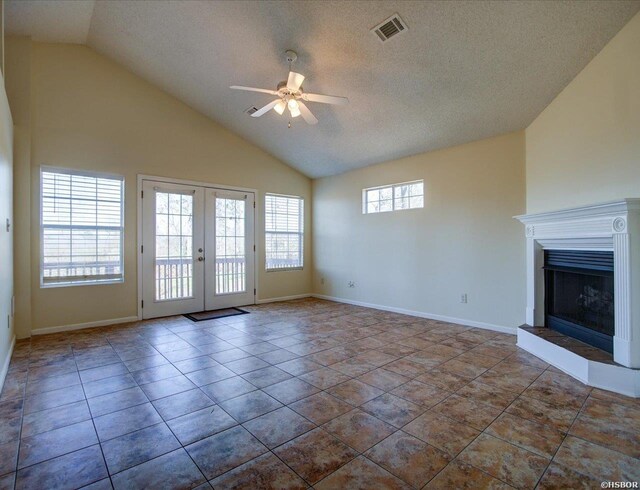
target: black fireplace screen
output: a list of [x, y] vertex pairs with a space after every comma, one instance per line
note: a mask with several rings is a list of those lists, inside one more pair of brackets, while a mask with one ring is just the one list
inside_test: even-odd
[[550, 298], [548, 314], [610, 336], [614, 335], [614, 312], [613, 289], [613, 276], [597, 276], [578, 273], [559, 271], [553, 271], [553, 283], [552, 298]]
[[614, 332], [614, 293], [613, 252], [573, 251], [556, 251], [550, 250], [545, 252], [545, 314], [547, 326], [594, 346], [611, 352]]

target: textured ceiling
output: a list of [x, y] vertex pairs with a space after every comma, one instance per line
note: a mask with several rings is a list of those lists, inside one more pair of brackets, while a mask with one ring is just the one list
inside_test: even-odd
[[5, 15], [7, 19], [7, 29], [10, 34], [32, 36], [35, 40], [45, 42], [85, 43], [88, 36], [95, 0], [49, 0], [27, 1], [5, 1]]
[[[311, 177], [325, 176], [392, 159], [480, 139], [526, 127], [640, 8], [640, 1], [377, 1], [168, 1], [32, 2], [6, 1], [7, 31], [47, 41], [84, 42]], [[270, 88], [286, 78], [288, 68], [283, 56], [286, 49], [293, 49], [300, 55], [294, 69], [306, 75], [305, 91], [349, 97], [349, 106], [308, 105], [321, 122], [313, 127], [296, 118], [287, 130], [287, 118], [272, 112], [256, 120], [243, 113], [249, 106], [261, 106], [273, 99], [268, 95], [229, 90], [231, 84]], [[409, 27], [409, 31], [382, 44], [369, 29], [397, 11]]]

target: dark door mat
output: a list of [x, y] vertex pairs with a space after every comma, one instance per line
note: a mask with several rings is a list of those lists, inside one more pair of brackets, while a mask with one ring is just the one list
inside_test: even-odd
[[250, 312], [237, 308], [233, 307], [234, 308], [225, 308], [221, 309], [185, 314], [183, 316], [195, 322], [203, 321], [207, 320], [218, 319], [226, 317], [247, 314]]

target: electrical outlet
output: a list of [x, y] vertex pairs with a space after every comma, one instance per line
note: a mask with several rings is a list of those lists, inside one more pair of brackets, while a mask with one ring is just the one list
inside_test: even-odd
[[464, 304], [468, 303], [468, 298], [467, 293], [463, 293], [461, 296], [461, 298], [460, 302]]
[[321, 285], [324, 285], [325, 283], [325, 279], [323, 276], [320, 280]]
[[348, 287], [351, 288], [355, 288], [355, 282], [353, 281], [349, 281], [348, 283]]

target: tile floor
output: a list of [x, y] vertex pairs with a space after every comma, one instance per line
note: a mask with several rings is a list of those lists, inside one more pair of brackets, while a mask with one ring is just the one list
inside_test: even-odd
[[515, 337], [495, 332], [311, 299], [251, 307], [252, 314], [196, 323], [177, 317], [37, 337], [17, 344], [0, 401], [0, 488], [246, 488], [391, 489], [400, 488], [600, 488], [600, 481], [640, 481], [640, 402], [585, 386], [515, 347]]

